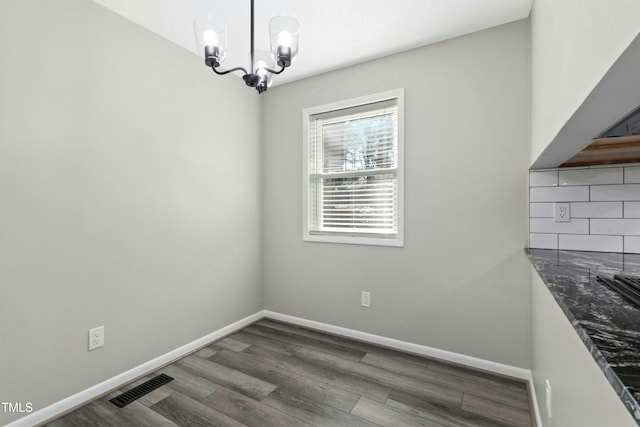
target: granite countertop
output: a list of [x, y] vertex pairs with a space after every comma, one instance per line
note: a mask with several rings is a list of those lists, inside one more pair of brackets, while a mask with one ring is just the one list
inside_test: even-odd
[[615, 274], [623, 272], [630, 275], [640, 276], [640, 255], [613, 253], [526, 249], [528, 257], [578, 334], [629, 411], [640, 425], [640, 309], [604, 285], [596, 282], [596, 275], [611, 277]]

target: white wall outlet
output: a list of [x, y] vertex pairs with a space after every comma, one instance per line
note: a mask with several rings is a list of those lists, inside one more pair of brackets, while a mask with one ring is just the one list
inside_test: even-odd
[[96, 349], [100, 347], [104, 346], [104, 325], [99, 327], [90, 329], [89, 332], [89, 351]]
[[361, 294], [361, 306], [364, 307], [370, 307], [371, 305], [371, 293], [367, 291], [362, 291]]
[[546, 394], [545, 392], [546, 400], [546, 406], [548, 417], [550, 420], [552, 417], [552, 388], [549, 379], [546, 379]]
[[571, 218], [570, 213], [570, 203], [554, 203], [554, 222], [570, 222]]

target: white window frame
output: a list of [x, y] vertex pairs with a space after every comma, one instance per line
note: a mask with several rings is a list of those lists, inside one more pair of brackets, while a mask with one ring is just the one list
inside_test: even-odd
[[[388, 246], [403, 247], [404, 243], [404, 88], [393, 90], [309, 108], [303, 109], [303, 148], [302, 153], [303, 175], [303, 195], [302, 199], [303, 225], [303, 241], [366, 245]], [[315, 115], [389, 100], [395, 100], [397, 104], [397, 230], [396, 236], [380, 237], [368, 235], [364, 236], [347, 232], [317, 233], [311, 233], [309, 227], [309, 172], [308, 168], [309, 156], [310, 118]]]

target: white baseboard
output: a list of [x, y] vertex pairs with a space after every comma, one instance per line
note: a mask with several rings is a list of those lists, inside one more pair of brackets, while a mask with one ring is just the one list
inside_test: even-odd
[[163, 366], [246, 326], [265, 317], [363, 341], [407, 352], [426, 356], [528, 381], [537, 425], [541, 426], [538, 408], [531, 371], [524, 369], [465, 355], [350, 329], [266, 310], [262, 310], [249, 316], [147, 362], [62, 400], [30, 414], [7, 425], [6, 427], [29, 427], [40, 424], [86, 403], [127, 383], [156, 370]]
[[407, 352], [426, 356], [450, 362], [464, 365], [498, 374], [528, 381], [531, 375], [529, 370], [461, 354], [390, 338], [341, 327], [266, 310], [264, 310], [263, 315], [269, 318], [302, 326], [371, 343]]
[[535, 417], [536, 427], [542, 427], [542, 421], [537, 400], [537, 396], [536, 394], [533, 376], [533, 372], [530, 372], [528, 383], [530, 396], [532, 404], [532, 409]]
[[234, 332], [264, 317], [264, 310], [262, 310], [193, 341], [187, 344], [140, 365], [71, 396], [39, 410], [4, 426], [7, 427], [30, 427], [47, 421], [63, 413], [88, 402], [125, 384], [160, 368], [210, 343]]

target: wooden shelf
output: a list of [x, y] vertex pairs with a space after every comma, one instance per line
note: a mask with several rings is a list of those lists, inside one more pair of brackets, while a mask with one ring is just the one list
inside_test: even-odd
[[576, 155], [559, 166], [561, 167], [569, 167], [626, 163], [633, 163], [640, 162], [640, 135], [621, 137], [596, 139]]

